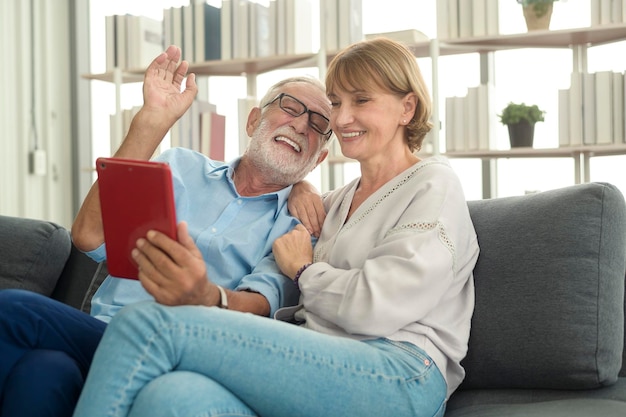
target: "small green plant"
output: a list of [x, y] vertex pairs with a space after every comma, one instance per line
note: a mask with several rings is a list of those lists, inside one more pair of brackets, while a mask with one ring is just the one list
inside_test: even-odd
[[517, 3], [521, 4], [523, 7], [532, 6], [533, 11], [537, 18], [543, 17], [548, 11], [548, 5], [559, 0], [517, 0]]
[[538, 105], [527, 105], [524, 103], [519, 104], [510, 102], [502, 111], [502, 113], [497, 115], [503, 125], [509, 125], [518, 123], [523, 120], [527, 120], [531, 124], [544, 121], [545, 111], [539, 109]]

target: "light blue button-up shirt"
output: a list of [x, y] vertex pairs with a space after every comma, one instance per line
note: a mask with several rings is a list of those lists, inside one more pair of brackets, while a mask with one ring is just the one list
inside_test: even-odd
[[[214, 161], [199, 153], [184, 148], [174, 148], [162, 153], [157, 159], [169, 163], [172, 171], [177, 221], [187, 221], [190, 234], [201, 251], [207, 266], [208, 277], [214, 283], [233, 290], [251, 290], [266, 296], [271, 308], [271, 316], [279, 307], [297, 304], [299, 294], [293, 282], [279, 272], [272, 253], [272, 244], [274, 240], [292, 229], [299, 222], [287, 212], [287, 199], [291, 186], [277, 192], [254, 197], [242, 197], [237, 193], [232, 177], [239, 158], [230, 163]], [[108, 276], [93, 297], [91, 314], [97, 318], [107, 322], [125, 305], [153, 298], [144, 290], [139, 281]], [[106, 259], [105, 244], [86, 254], [99, 263]]]

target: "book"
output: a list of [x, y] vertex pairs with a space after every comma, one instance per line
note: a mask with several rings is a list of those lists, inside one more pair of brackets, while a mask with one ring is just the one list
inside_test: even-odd
[[465, 104], [466, 98], [458, 96], [453, 99], [454, 111], [453, 130], [454, 134], [453, 138], [454, 142], [454, 149], [457, 151], [466, 151], [468, 148], [467, 123]]
[[225, 133], [226, 117], [216, 112], [211, 112], [210, 146], [208, 155], [211, 159], [219, 161], [225, 161]]
[[601, 17], [600, 4], [602, 0], [590, 0], [590, 24], [591, 26], [595, 26], [600, 25], [601, 21]]
[[171, 21], [172, 29], [172, 44], [182, 49], [183, 47], [183, 27], [182, 29], [183, 21], [183, 11], [181, 7], [171, 7], [172, 17]]
[[624, 74], [617, 72], [612, 72], [613, 77], [612, 84], [613, 89], [612, 94], [613, 138], [612, 143], [617, 144], [624, 143], [624, 128], [625, 120], [624, 113], [625, 109], [624, 102], [625, 98], [624, 93]]
[[450, 36], [449, 21], [448, 0], [436, 0], [436, 11], [437, 33], [437, 38], [443, 40], [448, 39]]
[[497, 146], [496, 141], [497, 121], [495, 117], [492, 116], [496, 114], [495, 107], [495, 87], [493, 83], [481, 83], [477, 88], [477, 103], [478, 143], [478, 150], [487, 150], [496, 149]]
[[[312, 34], [313, 30], [312, 21], [312, 2], [309, 0], [286, 0], [286, 44], [287, 54], [304, 54], [313, 52], [313, 43]], [[354, 0], [346, 0], [342, 3], [351, 4]]]
[[493, 119], [492, 115], [495, 113], [489, 110], [494, 106], [492, 94], [493, 90], [492, 84], [482, 83], [477, 88], [478, 140], [478, 150], [490, 150], [495, 145], [494, 140], [494, 135], [495, 129], [492, 129], [492, 125], [491, 120]]
[[195, 35], [194, 39], [195, 43], [195, 50], [194, 55], [196, 62], [202, 62], [212, 60], [217, 60], [221, 59], [221, 9], [204, 2], [195, 3], [194, 18], [195, 23], [194, 25]]
[[472, 10], [475, 0], [472, 2], [465, 0], [460, 0], [458, 3], [458, 37], [463, 38], [467, 38], [472, 37], [473, 33], [472, 18], [473, 15]]
[[573, 72], [570, 77], [569, 100], [569, 116], [568, 118], [570, 125], [568, 129], [569, 137], [569, 144], [573, 146], [578, 146], [583, 144], [584, 126], [583, 92], [583, 74], [579, 72]]
[[194, 26], [194, 17], [193, 15], [194, 5], [190, 4], [182, 7], [182, 22], [181, 26], [182, 30], [182, 44], [181, 48], [182, 52], [182, 59], [186, 60], [191, 63], [196, 62], [194, 54], [194, 37], [195, 33]]
[[211, 113], [216, 111], [216, 106], [213, 104], [207, 101], [196, 99], [188, 111], [190, 115], [190, 139], [189, 137], [190, 148], [199, 152], [202, 152], [203, 145], [202, 143], [205, 136], [201, 130], [201, 121], [204, 114]]
[[171, 8], [165, 8], [163, 11], [163, 39], [164, 47], [166, 48], [170, 45], [174, 44], [172, 36], [172, 12]]
[[612, 0], [611, 21], [611, 23], [620, 23], [624, 22], [622, 18], [623, 10], [623, 0]]
[[250, 46], [250, 57], [265, 57], [275, 55], [275, 39], [271, 39], [272, 33], [272, 28], [275, 27], [275, 23], [271, 22], [270, 9], [269, 4], [255, 3], [249, 3], [250, 8], [249, 12], [250, 26], [249, 38]]
[[249, 58], [257, 58], [257, 48], [261, 42], [259, 40], [257, 34], [259, 21], [259, 17], [257, 15], [260, 11], [257, 6], [263, 6], [258, 3], [252, 1], [249, 5], [249, 36], [248, 40], [249, 44]]
[[593, 73], [583, 73], [583, 120], [583, 145], [592, 145], [596, 143], [596, 130], [595, 123], [596, 117], [595, 100], [595, 79]]
[[362, 0], [344, 0], [338, 2], [338, 15], [337, 19], [338, 23], [338, 48], [340, 49], [359, 41], [363, 40], [364, 36], [363, 31]]
[[454, 97], [446, 97], [445, 100], [445, 148], [446, 152], [450, 152], [455, 151], [455, 142], [454, 138], [455, 132], [454, 126], [455, 114]]
[[466, 115], [466, 130], [465, 132], [467, 136], [467, 150], [479, 150], [479, 116], [480, 118], [479, 112], [478, 101], [479, 87], [469, 87], [464, 102], [464, 111]]
[[105, 65], [106, 71], [111, 71], [117, 66], [116, 47], [115, 17], [114, 15], [106, 15], [105, 18]]
[[486, 15], [487, 23], [486, 21], [487, 33], [488, 36], [499, 35], [499, 0], [486, 0]]
[[405, 29], [407, 30], [394, 31], [390, 32], [374, 33], [366, 34], [364, 39], [373, 39], [379, 37], [383, 37], [394, 40], [403, 44], [410, 45], [422, 42], [429, 42], [429, 37], [422, 32], [416, 29]]
[[[447, 0], [448, 21], [448, 39], [454, 39], [459, 37], [459, 13], [458, 0]], [[440, 0], [445, 2], [446, 0]]]
[[201, 145], [198, 151], [206, 155], [211, 159], [219, 161], [225, 161], [225, 126], [226, 118], [224, 115], [218, 114], [216, 110], [214, 109], [209, 111], [201, 112], [199, 121], [201, 134]]
[[237, 114], [238, 116], [239, 150], [239, 154], [242, 155], [247, 148], [249, 141], [249, 137], [246, 130], [248, 116], [253, 107], [257, 106], [257, 101], [255, 97], [249, 96], [247, 97], [238, 99], [238, 110]]
[[611, 17], [613, 7], [612, 2], [613, 4], [613, 0], [600, 0], [600, 25], [604, 25], [612, 23], [612, 15]]
[[276, 55], [283, 55], [287, 54], [287, 0], [276, 0], [276, 11], [277, 15], [276, 24]]
[[472, 27], [472, 35], [478, 37], [487, 35], [487, 0], [473, 0], [471, 7]]
[[570, 134], [569, 130], [570, 124], [569, 118], [570, 116], [570, 111], [569, 107], [570, 101], [569, 97], [570, 93], [570, 89], [558, 89], [558, 125], [559, 147], [565, 147], [570, 146]]
[[245, 0], [233, 0], [233, 10], [232, 28], [233, 56], [234, 59], [244, 59], [249, 57], [249, 3]]
[[613, 140], [613, 116], [612, 107], [613, 101], [612, 97], [613, 93], [613, 76], [611, 71], [600, 71], [595, 73], [595, 110], [596, 118], [595, 122], [596, 136], [596, 144], [611, 144]]
[[194, 37], [193, 35], [194, 49], [193, 54], [194, 58], [194, 62], [205, 62], [204, 51], [205, 35], [204, 12], [204, 7], [209, 5], [202, 0], [190, 1], [190, 7], [192, 8], [193, 22], [193, 29]]
[[144, 70], [152, 61], [157, 56], [164, 51], [163, 38], [163, 22], [144, 16], [131, 16], [127, 16], [128, 24], [128, 68], [136, 70]]
[[115, 39], [116, 61], [116, 67], [124, 70], [128, 68], [127, 52], [127, 22], [126, 15], [115, 15]]
[[278, 25], [277, 18], [278, 20], [278, 6], [276, 0], [271, 0], [268, 7], [269, 9], [269, 16], [268, 20], [269, 26], [269, 41], [270, 56], [274, 56], [278, 55], [277, 25]]
[[222, 0], [222, 3], [220, 16], [221, 36], [220, 35], [221, 43], [220, 51], [222, 60], [229, 60], [233, 58], [233, 52], [232, 41], [233, 37], [232, 30], [233, 24], [232, 20], [233, 8], [232, 0]]
[[328, 51], [333, 52], [338, 50], [338, 6], [337, 2], [328, 0], [326, 1], [322, 0], [323, 11], [321, 11], [321, 21], [320, 23], [322, 27], [321, 31], [325, 48]]

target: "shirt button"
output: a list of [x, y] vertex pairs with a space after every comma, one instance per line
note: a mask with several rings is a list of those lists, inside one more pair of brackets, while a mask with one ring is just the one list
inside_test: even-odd
[[238, 206], [239, 205], [243, 204], [242, 203], [242, 202], [239, 198], [237, 201]]
[[214, 227], [211, 229], [212, 233], [216, 233], [217, 231], [218, 230]]

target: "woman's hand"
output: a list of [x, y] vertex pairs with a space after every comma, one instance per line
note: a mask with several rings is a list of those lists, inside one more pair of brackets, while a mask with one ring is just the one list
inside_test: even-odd
[[288, 208], [291, 214], [299, 220], [309, 232], [309, 234], [318, 237], [320, 233], [326, 214], [320, 194], [311, 184], [305, 181], [301, 181], [298, 183], [294, 184], [288, 198]]
[[310, 234], [303, 225], [297, 225], [294, 229], [275, 240], [272, 247], [275, 258], [278, 265], [283, 274], [293, 280], [298, 270], [304, 265], [312, 262], [313, 255], [313, 251]]

